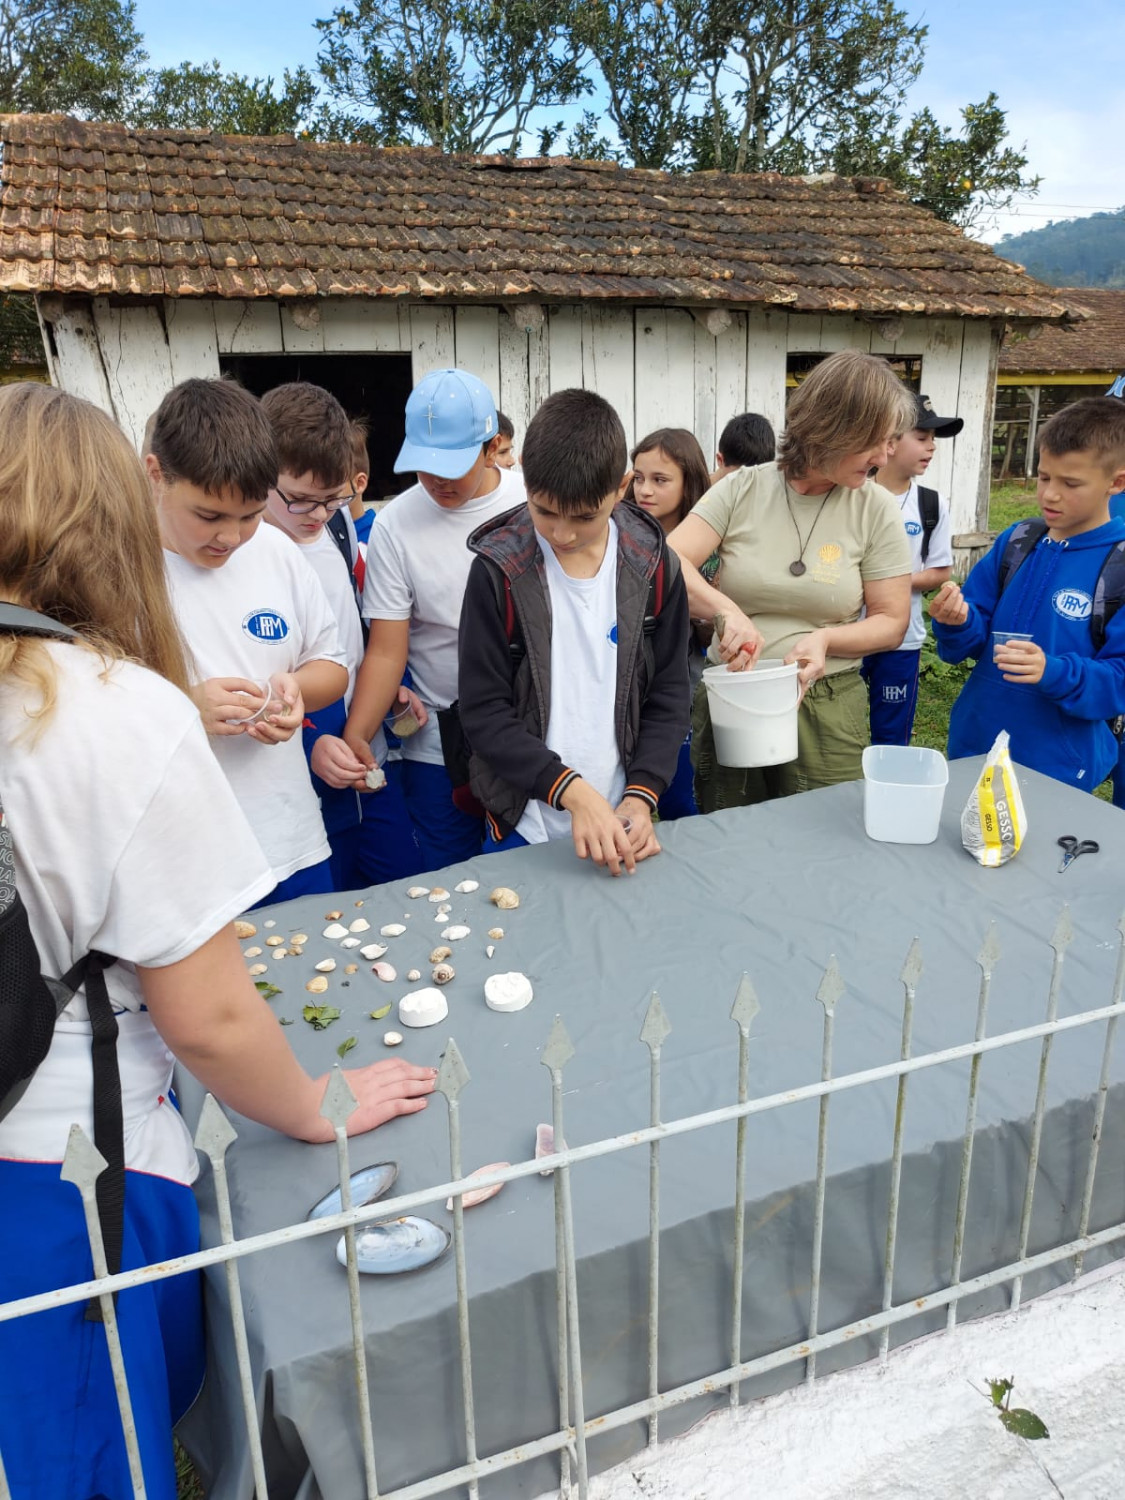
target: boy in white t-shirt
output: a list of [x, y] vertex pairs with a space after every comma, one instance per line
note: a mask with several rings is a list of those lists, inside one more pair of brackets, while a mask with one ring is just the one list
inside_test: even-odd
[[[387, 745], [381, 724], [373, 738], [370, 751], [384, 774], [381, 786], [335, 785], [341, 761], [351, 769], [353, 757], [341, 737], [364, 644], [357, 574], [360, 548], [348, 507], [354, 496], [352, 467], [353, 429], [344, 409], [329, 391], [306, 382], [290, 382], [267, 391], [260, 404], [274, 432], [280, 472], [267, 500], [265, 520], [297, 544], [319, 578], [333, 612], [348, 673], [347, 689], [340, 699], [306, 718], [303, 739], [330, 846], [334, 890], [344, 891], [414, 875], [421, 869], [420, 856], [399, 782], [398, 767], [387, 765]], [[412, 697], [404, 687], [399, 695], [405, 702]]]
[[891, 442], [889, 460], [875, 478], [898, 502], [912, 551], [911, 608], [910, 621], [901, 648], [864, 657], [861, 672], [869, 688], [871, 744], [909, 745], [917, 704], [921, 647], [927, 635], [922, 613], [922, 595], [940, 586], [952, 576], [952, 556], [949, 508], [946, 498], [935, 490], [919, 485], [934, 455], [937, 438], [954, 438], [963, 428], [963, 418], [937, 416], [927, 395], [916, 395], [916, 426]]
[[457, 700], [457, 632], [471, 558], [466, 545], [470, 533], [483, 522], [520, 505], [525, 497], [521, 475], [492, 466], [498, 442], [496, 407], [487, 387], [469, 373], [451, 368], [430, 373], [413, 390], [406, 407], [406, 440], [395, 463], [396, 472], [415, 471], [419, 481], [383, 508], [369, 536], [363, 610], [370, 627], [366, 653], [357, 680], [344, 737], [356, 758], [358, 774], [373, 762], [368, 742], [393, 704], [407, 666], [414, 689], [429, 713], [427, 724], [401, 743], [403, 788], [426, 870], [439, 869], [480, 852], [484, 825], [479, 810], [456, 805], [443, 753], [438, 714]]
[[278, 460], [272, 430], [257, 400], [233, 381], [192, 379], [175, 387], [162, 401], [153, 421], [145, 461], [156, 502], [172, 602], [191, 657], [194, 697], [213, 750], [274, 871], [278, 883], [267, 901], [332, 890], [328, 842], [298, 733], [306, 714], [337, 700], [346, 689], [348, 677], [332, 611], [314, 571], [296, 549], [273, 528], [259, 526], [269, 491], [277, 482]]

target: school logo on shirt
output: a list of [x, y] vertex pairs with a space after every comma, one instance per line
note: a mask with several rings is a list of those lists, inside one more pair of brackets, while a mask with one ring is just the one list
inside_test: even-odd
[[905, 529], [907, 534], [912, 537], [920, 535], [922, 531], [922, 527], [920, 523], [913, 520], [905, 522]]
[[812, 574], [813, 581], [823, 584], [836, 584], [840, 578], [840, 561], [843, 555], [843, 547], [835, 543], [825, 543], [818, 548]]
[[606, 633], [606, 640], [615, 648], [618, 644], [618, 627], [616, 619]]
[[1052, 597], [1052, 604], [1056, 612], [1066, 619], [1076, 621], [1088, 619], [1092, 612], [1092, 598], [1088, 593], [1077, 589], [1061, 589], [1056, 591]]
[[285, 618], [274, 610], [257, 610], [246, 616], [242, 623], [243, 630], [255, 640], [271, 642], [284, 640], [289, 635], [289, 625]]

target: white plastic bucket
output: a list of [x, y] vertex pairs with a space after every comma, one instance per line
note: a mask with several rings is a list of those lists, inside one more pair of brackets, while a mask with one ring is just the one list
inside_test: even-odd
[[875, 840], [894, 843], [924, 844], [933, 842], [937, 838], [948, 777], [948, 764], [940, 752], [923, 746], [866, 746], [862, 758], [864, 781], [864, 820], [866, 835]]
[[798, 758], [798, 714], [800, 695], [797, 663], [787, 664], [780, 659], [763, 659], [751, 669], [731, 673], [725, 665], [708, 667], [702, 674], [707, 691], [717, 759], [724, 767], [747, 768], [784, 764]]

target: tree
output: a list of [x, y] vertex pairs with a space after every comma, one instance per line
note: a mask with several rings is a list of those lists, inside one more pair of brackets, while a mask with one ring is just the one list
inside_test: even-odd
[[315, 81], [302, 65], [295, 73], [285, 70], [283, 92], [275, 94], [273, 78], [251, 80], [237, 73], [224, 73], [217, 60], [206, 66], [187, 63], [149, 73], [145, 92], [130, 112], [130, 123], [144, 127], [184, 129], [199, 128], [227, 134], [257, 135], [311, 133], [314, 127], [309, 115], [318, 93]]
[[[325, 132], [379, 144], [428, 144], [446, 151], [518, 153], [537, 112], [570, 103], [590, 91], [590, 84], [570, 39], [584, 0], [347, 0], [328, 18], [315, 22], [323, 42], [317, 63], [332, 100], [321, 117]], [[562, 125], [546, 127], [550, 141]]]
[[122, 119], [142, 84], [145, 55], [135, 24], [134, 0], [0, 0], [0, 112], [62, 112], [90, 118]]

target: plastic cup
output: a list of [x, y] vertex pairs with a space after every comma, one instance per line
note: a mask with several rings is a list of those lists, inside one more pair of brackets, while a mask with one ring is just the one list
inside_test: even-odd
[[1032, 641], [1032, 633], [1001, 631], [992, 630], [993, 660], [995, 661], [996, 650], [1007, 643], [1015, 641]]
[[415, 714], [412, 705], [408, 703], [399, 707], [395, 712], [384, 719], [385, 728], [401, 740], [409, 737], [416, 733], [422, 726]]
[[622, 815], [617, 815], [618, 821], [621, 823], [626, 834], [629, 834], [632, 830], [632, 820], [628, 816]]
[[274, 698], [270, 679], [256, 681], [257, 694], [253, 697], [243, 691], [235, 695], [241, 701], [245, 701], [247, 707], [258, 705], [249, 716], [227, 719], [227, 723], [232, 726], [247, 727], [258, 722], [270, 711]]

